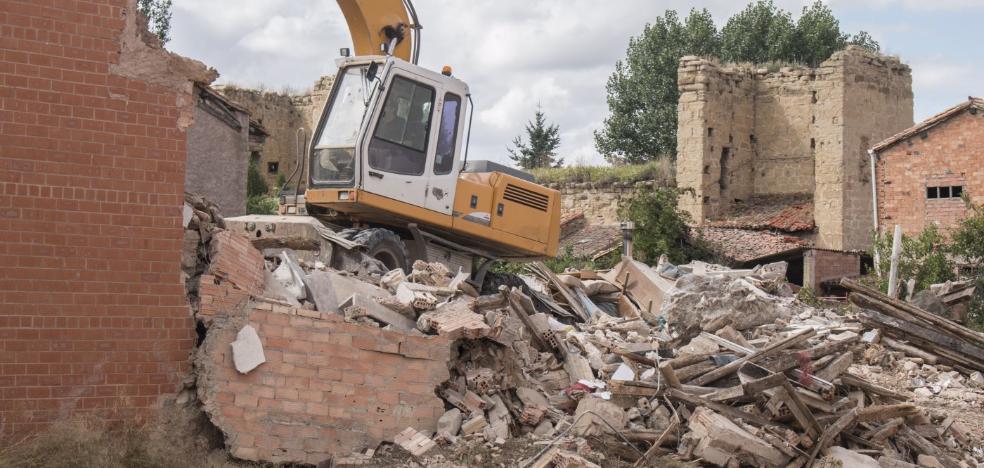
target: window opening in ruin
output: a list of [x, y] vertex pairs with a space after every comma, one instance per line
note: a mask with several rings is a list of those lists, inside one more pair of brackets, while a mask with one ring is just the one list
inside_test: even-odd
[[749, 137], [750, 143], [755, 144], [757, 141], [756, 137], [754, 134], [750, 134]]
[[818, 102], [818, 98], [816, 90], [812, 92], [812, 97], [811, 99], [812, 103], [816, 103]]
[[274, 174], [279, 172], [279, 162], [273, 162], [269, 162], [267, 163], [267, 167], [268, 173]]
[[703, 174], [710, 174], [710, 166], [708, 165], [704, 165], [703, 168]]
[[814, 114], [811, 119], [811, 122], [815, 124], [816, 122], [816, 117]]
[[932, 187], [927, 187], [926, 195], [928, 199], [952, 199], [961, 198], [963, 191], [963, 186], [934, 186]]
[[726, 190], [728, 186], [728, 179], [730, 176], [730, 147], [723, 147], [721, 151], [720, 162], [721, 173], [719, 180], [719, 186], [722, 191]]
[[729, 134], [728, 139], [729, 139], [729, 143], [733, 143], [733, 135]]
[[709, 126], [707, 130], [708, 132], [708, 137], [712, 137], [713, 135], [714, 129], [710, 127]]
[[811, 149], [815, 149], [816, 147], [816, 142], [814, 138], [811, 138], [810, 141], [810, 147]]
[[435, 88], [398, 76], [392, 81], [372, 140], [370, 144], [368, 160], [370, 167], [392, 173], [410, 175], [422, 175], [426, 164], [426, 153], [435, 93]]

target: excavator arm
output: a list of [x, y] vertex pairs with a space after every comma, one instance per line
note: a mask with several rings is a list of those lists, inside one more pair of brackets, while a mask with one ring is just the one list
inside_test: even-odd
[[392, 55], [414, 64], [417, 63], [419, 52], [419, 32], [421, 28], [417, 19], [415, 9], [409, 0], [337, 0], [345, 18], [353, 41], [355, 56], [378, 55], [384, 54], [388, 51]]

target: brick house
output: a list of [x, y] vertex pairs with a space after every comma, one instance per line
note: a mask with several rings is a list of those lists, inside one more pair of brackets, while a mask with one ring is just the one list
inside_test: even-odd
[[135, 0], [106, 0], [51, 2], [0, 0], [0, 266], [0, 434], [0, 440], [26, 435], [53, 421], [81, 413], [112, 419], [133, 417], [162, 405], [162, 398], [181, 390], [196, 338], [181, 271], [182, 210], [187, 150], [187, 130], [194, 118], [193, 83], [210, 83], [218, 75], [202, 64], [165, 51], [137, 20]]
[[967, 101], [946, 110], [875, 145], [870, 152], [875, 161], [877, 192], [874, 205], [879, 233], [890, 232], [896, 224], [901, 225], [905, 234], [918, 234], [933, 222], [944, 232], [955, 225], [968, 211], [962, 197], [967, 196], [975, 203], [984, 203], [984, 109], [984, 100], [970, 96]]

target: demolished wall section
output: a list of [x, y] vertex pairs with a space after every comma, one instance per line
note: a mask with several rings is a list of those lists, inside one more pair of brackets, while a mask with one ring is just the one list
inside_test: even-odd
[[0, 275], [0, 438], [21, 437], [59, 419], [85, 412], [108, 419], [131, 418], [158, 406], [160, 397], [178, 391], [189, 368], [188, 356], [194, 345], [194, 324], [189, 314], [180, 274], [182, 238], [181, 214], [186, 158], [186, 127], [192, 122], [192, 81], [210, 82], [216, 75], [202, 64], [164, 51], [143, 35], [135, 17], [135, 1], [25, 2], [0, 0], [0, 139], [0, 263], [5, 267]]
[[[392, 438], [408, 426], [425, 431], [436, 431], [438, 418], [445, 412], [444, 403], [435, 395], [435, 387], [449, 378], [448, 364], [451, 343], [445, 338], [415, 336], [344, 322], [340, 315], [297, 309], [274, 303], [260, 301], [246, 306], [243, 315], [216, 318], [197, 358], [199, 397], [212, 420], [226, 435], [226, 443], [233, 456], [245, 460], [317, 464], [338, 455], [364, 451]], [[246, 375], [239, 374], [234, 367], [230, 345], [239, 330], [247, 323], [256, 329], [262, 343], [266, 362]]]

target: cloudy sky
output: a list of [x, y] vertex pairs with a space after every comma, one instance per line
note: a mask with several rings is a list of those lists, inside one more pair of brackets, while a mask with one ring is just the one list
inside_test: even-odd
[[[606, 117], [605, 84], [617, 60], [623, 57], [629, 39], [668, 8], [685, 14], [692, 7], [708, 7], [720, 25], [746, 3], [734, 0], [414, 0], [423, 29], [420, 64], [434, 70], [450, 64], [458, 77], [469, 83], [476, 106], [471, 158], [507, 161], [506, 147], [523, 128], [539, 102], [550, 120], [560, 125], [562, 140], [560, 153], [569, 164], [598, 164], [604, 162], [594, 147], [593, 133]], [[336, 2], [329, 0], [174, 0], [171, 50], [203, 61], [220, 71], [220, 82], [271, 89], [307, 90], [319, 76], [334, 73], [334, 61], [340, 47], [351, 47], [348, 31]], [[845, 31], [867, 30], [880, 42], [885, 53], [898, 55], [912, 67], [917, 121], [971, 96], [984, 94], [984, 51], [979, 45], [979, 19], [984, 12], [984, 0], [828, 0]], [[806, 0], [775, 0], [777, 4], [797, 15]]]

